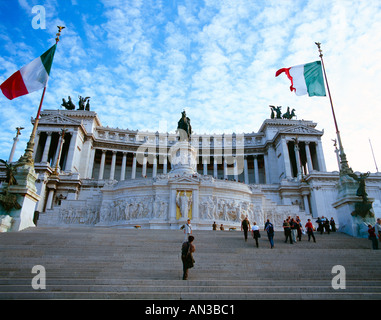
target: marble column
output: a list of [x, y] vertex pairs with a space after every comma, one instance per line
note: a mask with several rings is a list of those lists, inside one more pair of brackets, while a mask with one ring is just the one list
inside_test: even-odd
[[291, 167], [290, 159], [287, 142], [286, 139], [282, 138], [281, 140], [283, 157], [284, 161], [285, 169], [285, 178], [292, 178], [292, 174]]
[[72, 172], [75, 154], [75, 153], [77, 142], [78, 131], [74, 131], [72, 134], [69, 147], [67, 158], [67, 164], [65, 168], [65, 171]]
[[218, 177], [218, 172], [217, 168], [218, 162], [217, 164], [217, 159], [218, 158], [214, 157], [213, 168], [213, 175], [216, 180]]
[[235, 157], [234, 160], [234, 169], [233, 167], [234, 177], [235, 181], [238, 181], [238, 170], [237, 157]]
[[199, 219], [199, 191], [200, 190], [196, 189], [192, 191], [192, 219], [197, 220]]
[[255, 184], [259, 184], [259, 177], [258, 160], [258, 156], [256, 155], [254, 155], [254, 172]]
[[245, 155], [244, 162], [244, 178], [245, 184], [249, 184], [249, 179], [248, 164], [247, 158]]
[[225, 157], [224, 158], [223, 163], [224, 179], [227, 179], [228, 178], [227, 171], [227, 161]]
[[155, 178], [157, 175], [157, 156], [155, 153], [153, 156], [153, 165], [152, 178]]
[[270, 174], [269, 161], [268, 154], [264, 154], [264, 162], [265, 178], [265, 182], [266, 184], [270, 184]]
[[207, 157], [203, 157], [203, 175], [207, 175], [208, 174], [207, 165]]
[[105, 166], [106, 152], [108, 150], [102, 150], [101, 160], [99, 174], [99, 178], [97, 179], [101, 180], [103, 179]]
[[316, 149], [318, 161], [319, 171], [326, 172], [326, 168], [324, 155], [322, 145], [321, 139], [317, 141]]
[[110, 174], [110, 180], [114, 180], [115, 174], [116, 161], [116, 157], [117, 151], [112, 151], [112, 160]]
[[8, 163], [11, 163], [13, 161], [13, 157], [16, 149], [17, 142], [19, 141], [18, 136], [18, 135], [12, 139], [14, 140], [14, 141], [11, 151], [9, 158]]
[[127, 153], [125, 152], [123, 152], [122, 162], [121, 169], [120, 181], [124, 181], [125, 180], [126, 166], [126, 161]]
[[144, 156], [143, 159], [142, 175], [142, 177], [146, 177], [147, 173], [147, 157]]
[[90, 162], [88, 167], [87, 176], [90, 179], [92, 179], [94, 165], [96, 149], [95, 150], [92, 146], [91, 148], [90, 155]]
[[297, 171], [297, 176], [299, 180], [301, 177], [301, 166], [300, 155], [299, 148], [298, 144], [294, 144], [294, 148], [296, 161]]
[[163, 156], [163, 174], [167, 174], [168, 168], [168, 158], [166, 154]]
[[134, 152], [133, 156], [132, 171], [131, 175], [131, 179], [135, 179], [136, 178], [136, 174], [137, 162], [136, 155]]
[[170, 192], [169, 212], [169, 220], [172, 221], [176, 220], [176, 189], [171, 189]]
[[48, 157], [51, 143], [52, 132], [46, 132], [47, 136], [44, 149], [42, 158], [41, 163], [42, 161], [44, 163], [48, 161]]
[[53, 208], [53, 201], [55, 190], [56, 189], [49, 189], [48, 197], [46, 207], [47, 211], [48, 210]]
[[310, 142], [305, 142], [305, 150], [307, 159], [307, 163], [308, 173], [311, 173], [313, 171], [313, 167], [311, 154], [309, 146]]

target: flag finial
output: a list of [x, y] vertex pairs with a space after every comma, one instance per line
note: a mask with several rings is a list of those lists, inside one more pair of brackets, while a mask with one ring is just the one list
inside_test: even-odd
[[321, 48], [321, 43], [319, 42], [315, 42], [316, 46], [317, 45], [319, 53], [320, 53], [319, 57], [322, 58], [323, 56]]
[[57, 26], [58, 30], [58, 33], [55, 35], [57, 36], [55, 40], [56, 40], [56, 44], [57, 43], [61, 40], [59, 38], [61, 34], [61, 31], [66, 27], [64, 26]]

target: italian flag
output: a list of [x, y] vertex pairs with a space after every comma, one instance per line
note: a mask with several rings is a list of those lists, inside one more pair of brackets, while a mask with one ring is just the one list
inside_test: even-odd
[[11, 100], [17, 97], [28, 94], [43, 88], [47, 85], [48, 80], [56, 48], [56, 43], [50, 49], [27, 65], [22, 68], [2, 83], [0, 87], [3, 93], [7, 98]]
[[323, 76], [321, 64], [321, 61], [317, 61], [305, 64], [288, 68], [282, 68], [276, 72], [276, 77], [284, 72], [290, 80], [291, 82], [290, 90], [295, 92], [297, 96], [304, 95], [308, 93], [309, 96], [326, 96], [326, 94]]

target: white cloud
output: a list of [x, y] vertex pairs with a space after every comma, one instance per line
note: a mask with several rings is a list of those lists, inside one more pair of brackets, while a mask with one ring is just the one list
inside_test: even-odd
[[[61, 23], [67, 26], [62, 35], [52, 71], [52, 77], [46, 99], [45, 108], [59, 108], [62, 98], [71, 95], [75, 102], [78, 95], [91, 96], [92, 109], [98, 112], [103, 124], [116, 127], [144, 130], [158, 127], [158, 121], [167, 119], [169, 132], [173, 130], [184, 107], [191, 119], [193, 128], [197, 133], [245, 132], [257, 131], [262, 123], [270, 114], [269, 104], [295, 108], [299, 119], [314, 120], [325, 132], [323, 143], [328, 170], [337, 170], [337, 164], [331, 140], [336, 137], [328, 98], [297, 97], [289, 91], [289, 81], [284, 77], [275, 78], [275, 70], [320, 59], [314, 41], [321, 41], [331, 91], [341, 134], [350, 165], [356, 170], [366, 171], [375, 169], [368, 139], [372, 139], [375, 155], [381, 160], [381, 131], [378, 121], [378, 104], [381, 99], [380, 81], [381, 67], [381, 43], [377, 32], [381, 29], [381, 5], [379, 1], [339, 0], [327, 2], [319, 0], [299, 1], [253, 1], [249, 0], [225, 1], [217, 0], [197, 1], [138, 1], [106, 0], [99, 3], [94, 1], [98, 16], [90, 9], [77, 20], [62, 14], [62, 7], [55, 1], [46, 2], [48, 17], [52, 22], [47, 32], [52, 38], [56, 31], [55, 26]], [[24, 40], [12, 42], [7, 32], [0, 31], [0, 45], [3, 44], [0, 70], [2, 78], [10, 75], [21, 61], [25, 64], [36, 56], [36, 49]], [[21, 125], [14, 113], [15, 109], [21, 110], [24, 124], [28, 125], [40, 93], [12, 102], [0, 100], [2, 105], [6, 103], [13, 112], [7, 112], [1, 118], [11, 127]], [[3, 134], [2, 141], [12, 141], [15, 132], [11, 129]], [[35, 2], [19, 0], [20, 5], [27, 11]], [[71, 0], [76, 9], [83, 3]], [[24, 149], [20, 140], [20, 151]], [[10, 146], [4, 142], [4, 149]]]

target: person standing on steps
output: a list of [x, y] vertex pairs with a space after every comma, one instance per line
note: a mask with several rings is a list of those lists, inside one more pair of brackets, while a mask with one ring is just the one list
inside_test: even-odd
[[187, 241], [183, 243], [181, 253], [181, 257], [183, 265], [183, 280], [187, 280], [188, 278], [188, 273], [189, 269], [194, 267], [194, 265], [195, 261], [193, 257], [193, 253], [195, 252], [195, 246], [193, 245], [194, 237], [190, 235]]
[[375, 228], [375, 232], [378, 237], [380, 242], [381, 242], [381, 219], [379, 218], [378, 218], [376, 223], [374, 227]]
[[250, 223], [247, 216], [246, 216], [244, 220], [242, 221], [241, 226], [241, 232], [243, 229], [244, 233], [244, 237], [246, 242], [247, 242], [248, 231], [250, 227]]
[[192, 234], [192, 228], [191, 221], [192, 220], [188, 219], [186, 224], [185, 225], [184, 231], [185, 235], [184, 242], [188, 241], [188, 237]]
[[368, 239], [372, 241], [372, 249], [374, 250], [378, 250], [378, 239], [375, 231], [375, 227], [371, 227], [373, 226], [369, 224], [368, 227], [368, 235], [369, 233]]
[[290, 240], [290, 244], [294, 244], [293, 243], [291, 232], [291, 227], [289, 221], [289, 219], [288, 219], [284, 221], [283, 225], [285, 237], [285, 243], [287, 243], [287, 239], [289, 238]]

